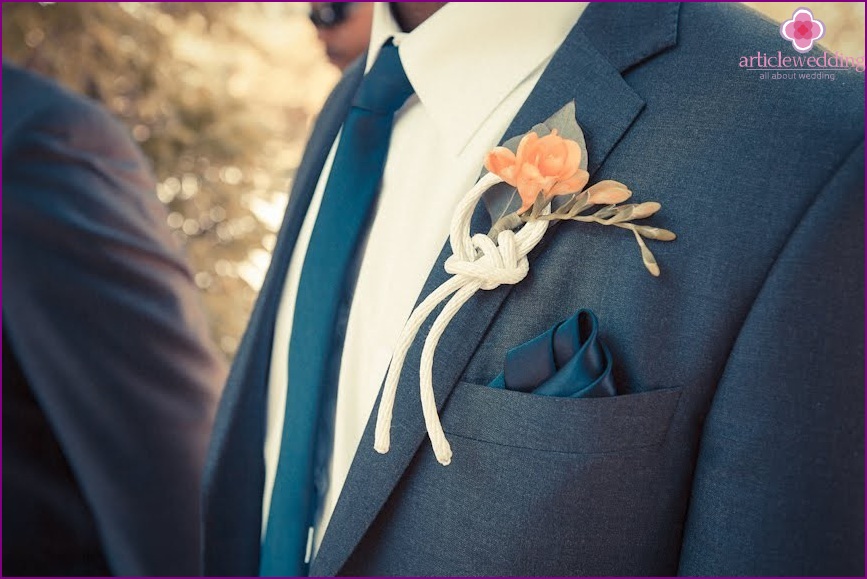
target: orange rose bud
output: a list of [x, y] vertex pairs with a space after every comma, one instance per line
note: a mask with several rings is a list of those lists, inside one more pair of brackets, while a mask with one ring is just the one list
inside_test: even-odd
[[521, 140], [515, 154], [502, 147], [497, 147], [488, 154], [485, 161], [486, 168], [517, 189], [522, 201], [519, 213], [524, 212], [532, 206], [540, 192], [544, 194], [546, 200], [558, 195], [571, 194], [581, 191], [589, 179], [588, 173], [580, 168], [581, 158], [581, 149], [577, 142], [560, 137], [555, 129], [550, 134], [540, 138], [536, 132], [527, 133]]
[[484, 165], [487, 170], [497, 175], [510, 185], [516, 186], [515, 174], [517, 167], [515, 154], [506, 147], [497, 147], [488, 153], [485, 159]]

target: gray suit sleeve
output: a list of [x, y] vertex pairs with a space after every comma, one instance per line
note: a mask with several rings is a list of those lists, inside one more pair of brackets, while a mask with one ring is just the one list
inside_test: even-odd
[[855, 148], [806, 213], [772, 268], [735, 344], [704, 425], [680, 563], [680, 575], [864, 575], [864, 421], [863, 232], [864, 142]]
[[225, 362], [210, 344], [205, 318], [192, 278], [165, 223], [165, 212], [153, 194], [153, 183], [143, 159], [122, 128], [98, 107], [74, 100], [60, 101], [32, 116], [8, 146], [4, 134], [3, 221], [4, 328], [34, 394], [49, 421], [96, 520], [112, 572], [122, 575], [191, 575], [199, 573], [199, 483], [216, 402], [225, 377]]

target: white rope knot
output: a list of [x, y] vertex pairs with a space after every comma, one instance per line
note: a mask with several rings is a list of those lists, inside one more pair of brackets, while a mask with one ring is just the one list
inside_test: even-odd
[[[453, 276], [427, 296], [414, 310], [407, 321], [398, 340], [386, 378], [378, 411], [374, 447], [376, 451], [383, 454], [388, 452], [390, 445], [390, 429], [396, 393], [406, 356], [421, 326], [436, 307], [448, 298], [448, 301], [434, 322], [424, 344], [420, 362], [420, 395], [426, 427], [438, 462], [446, 466], [451, 462], [452, 451], [443, 431], [437, 411], [432, 379], [433, 360], [436, 347], [445, 329], [462, 306], [479, 290], [492, 290], [504, 284], [517, 284], [525, 278], [529, 270], [527, 255], [541, 240], [548, 226], [548, 221], [536, 220], [524, 224], [517, 233], [507, 230], [499, 233], [496, 244], [488, 236], [481, 234], [469, 235], [470, 223], [474, 209], [484, 192], [502, 180], [492, 173], [486, 173], [461, 200], [454, 215], [449, 239], [453, 254], [445, 261], [445, 270]], [[551, 212], [546, 208], [543, 213]]]
[[481, 290], [492, 290], [504, 284], [517, 284], [525, 278], [529, 270], [529, 263], [525, 255], [519, 259], [515, 233], [510, 230], [500, 232], [496, 245], [487, 235], [477, 234], [472, 237], [473, 247], [478, 250], [472, 260], [461, 259], [456, 255], [452, 255], [446, 260], [444, 267], [447, 273], [471, 279], [478, 282]]

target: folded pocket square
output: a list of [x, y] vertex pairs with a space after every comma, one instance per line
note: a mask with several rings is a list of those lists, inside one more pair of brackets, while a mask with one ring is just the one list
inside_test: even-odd
[[617, 392], [611, 372], [612, 362], [610, 352], [598, 336], [598, 320], [591, 311], [582, 309], [566, 320], [557, 324], [539, 336], [507, 352], [503, 372], [488, 385], [494, 388], [501, 388], [546, 396], [581, 398], [617, 396]]

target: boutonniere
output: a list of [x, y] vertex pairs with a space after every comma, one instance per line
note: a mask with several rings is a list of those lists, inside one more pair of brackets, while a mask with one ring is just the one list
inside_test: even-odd
[[[397, 387], [406, 355], [422, 324], [439, 304], [449, 299], [434, 322], [424, 344], [420, 364], [420, 392], [424, 419], [437, 460], [444, 465], [450, 464], [452, 453], [437, 413], [432, 381], [432, 371], [435, 349], [445, 329], [462, 306], [479, 290], [492, 290], [504, 284], [518, 284], [529, 272], [528, 254], [542, 239], [549, 226], [556, 221], [574, 221], [602, 226], [612, 226], [631, 231], [639, 246], [643, 264], [652, 275], [659, 276], [659, 266], [643, 238], [671, 242], [676, 236], [671, 231], [633, 222], [651, 216], [661, 209], [660, 204], [652, 201], [621, 205], [633, 195], [625, 184], [611, 180], [600, 181], [588, 188], [587, 152], [583, 134], [575, 119], [574, 103], [569, 103], [549, 119], [489, 152], [484, 161], [487, 172], [461, 199], [453, 217], [449, 239], [452, 255], [445, 261], [445, 270], [453, 276], [427, 296], [411, 314], [398, 340], [387, 375], [377, 416], [374, 449], [385, 454], [389, 451], [391, 419]], [[470, 234], [470, 221], [476, 205], [483, 197], [494, 226], [488, 234]]]

